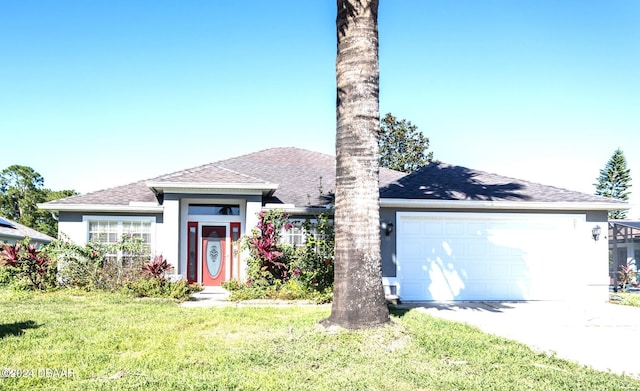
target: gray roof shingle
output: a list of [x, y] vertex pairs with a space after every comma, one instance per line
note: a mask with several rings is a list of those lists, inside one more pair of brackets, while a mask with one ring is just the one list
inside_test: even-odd
[[9, 238], [13, 240], [20, 240], [26, 237], [28, 237], [36, 241], [43, 242], [47, 243], [55, 239], [51, 237], [38, 231], [5, 218], [0, 218], [0, 242], [4, 238]]
[[381, 188], [381, 197], [386, 198], [439, 200], [510, 201], [549, 202], [568, 202], [623, 203], [612, 199], [540, 184], [481, 171], [439, 162], [434, 162], [386, 186]]
[[[278, 187], [271, 197], [265, 198], [265, 203], [292, 204], [299, 207], [324, 206], [332, 200], [335, 189], [335, 156], [292, 147], [268, 149], [204, 165], [117, 187], [49, 202], [47, 205], [128, 205], [132, 202], [156, 202], [155, 194], [147, 187], [147, 182], [189, 183], [277, 184]], [[404, 199], [521, 201], [544, 202], [617, 202], [610, 199], [511, 178], [458, 166], [437, 162], [409, 174], [382, 168], [380, 172], [381, 197]]]

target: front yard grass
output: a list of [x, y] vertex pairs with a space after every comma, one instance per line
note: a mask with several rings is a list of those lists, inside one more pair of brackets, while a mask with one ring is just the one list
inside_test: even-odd
[[85, 390], [97, 389], [124, 390], [143, 388], [158, 390], [236, 390], [526, 390], [625, 390], [640, 389], [640, 382], [631, 378], [596, 371], [556, 358], [533, 352], [524, 345], [487, 334], [467, 325], [437, 319], [416, 311], [394, 311], [391, 325], [373, 330], [350, 331], [326, 329], [318, 326], [318, 321], [329, 314], [329, 306], [263, 308], [241, 307], [187, 308], [167, 299], [136, 299], [120, 294], [62, 291], [50, 293], [20, 293], [0, 288], [0, 368], [6, 376], [8, 369], [21, 372], [21, 376], [0, 379], [0, 389], [62, 389]]
[[611, 302], [617, 304], [625, 305], [629, 306], [640, 307], [640, 293], [625, 293], [619, 292], [611, 295], [612, 299]]

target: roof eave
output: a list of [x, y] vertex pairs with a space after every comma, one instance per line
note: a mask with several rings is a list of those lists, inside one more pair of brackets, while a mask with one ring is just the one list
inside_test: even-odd
[[0, 237], [4, 237], [14, 239], [22, 239], [27, 237], [33, 240], [40, 241], [45, 241], [50, 242], [54, 240], [56, 239], [48, 236], [44, 236], [44, 234], [41, 234], [40, 236], [24, 234], [20, 233], [14, 233], [16, 234], [11, 233], [1, 232]]
[[53, 204], [46, 203], [42, 204], [37, 204], [38, 208], [45, 210], [56, 212], [105, 212], [136, 213], [163, 213], [163, 206], [157, 205], [151, 206], [129, 205], [115, 205], [93, 204]]
[[592, 202], [546, 202], [514, 201], [493, 201], [471, 200], [433, 200], [411, 199], [389, 198], [380, 198], [380, 207], [401, 208], [421, 208], [434, 209], [438, 208], [455, 209], [468, 209], [472, 208], [487, 209], [491, 209], [546, 210], [600, 210], [605, 211], [631, 209], [630, 205], [626, 203]]
[[145, 184], [156, 194], [169, 193], [192, 193], [203, 194], [205, 193], [242, 195], [247, 194], [253, 195], [260, 194], [264, 196], [269, 196], [273, 194], [278, 187], [278, 184], [268, 183], [213, 183], [191, 182], [158, 182], [150, 181]]
[[334, 210], [331, 206], [327, 207], [328, 206], [323, 207], [309, 206], [302, 207], [291, 204], [266, 204], [263, 208], [263, 210], [281, 209], [287, 213], [295, 215], [297, 214], [304, 215], [318, 215], [324, 213], [333, 214]]

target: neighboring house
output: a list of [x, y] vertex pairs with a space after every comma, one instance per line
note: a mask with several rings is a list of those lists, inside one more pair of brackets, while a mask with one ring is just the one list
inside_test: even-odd
[[30, 243], [35, 244], [45, 244], [50, 242], [55, 239], [35, 230], [5, 218], [0, 217], [0, 243], [13, 244], [28, 237], [30, 238]]
[[[395, 293], [403, 300], [550, 300], [580, 297], [604, 301], [608, 295], [607, 258], [607, 240], [593, 240], [592, 228], [607, 226], [607, 210], [627, 208], [626, 203], [600, 197], [519, 180], [441, 163], [434, 163], [411, 174], [385, 169], [380, 169], [380, 212], [384, 285], [388, 293]], [[208, 285], [219, 285], [222, 281], [245, 277], [244, 253], [239, 250], [238, 240], [256, 225], [259, 211], [271, 208], [285, 209], [293, 217], [311, 216], [330, 210], [335, 188], [335, 157], [296, 148], [273, 148], [113, 188], [40, 204], [42, 209], [58, 212], [60, 232], [81, 245], [90, 240], [115, 241], [127, 231], [144, 238], [154, 253], [161, 254], [175, 265], [177, 273], [188, 280]]]
[[614, 271], [619, 271], [621, 266], [631, 265], [637, 272], [640, 259], [640, 221], [636, 220], [610, 220], [608, 225], [609, 249], [611, 252], [609, 273], [612, 280], [619, 276], [614, 276]]

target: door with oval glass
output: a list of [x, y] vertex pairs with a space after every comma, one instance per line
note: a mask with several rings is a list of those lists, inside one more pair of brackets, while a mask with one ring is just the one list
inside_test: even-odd
[[202, 284], [205, 286], [219, 286], [225, 279], [225, 259], [226, 227], [222, 226], [202, 226]]

